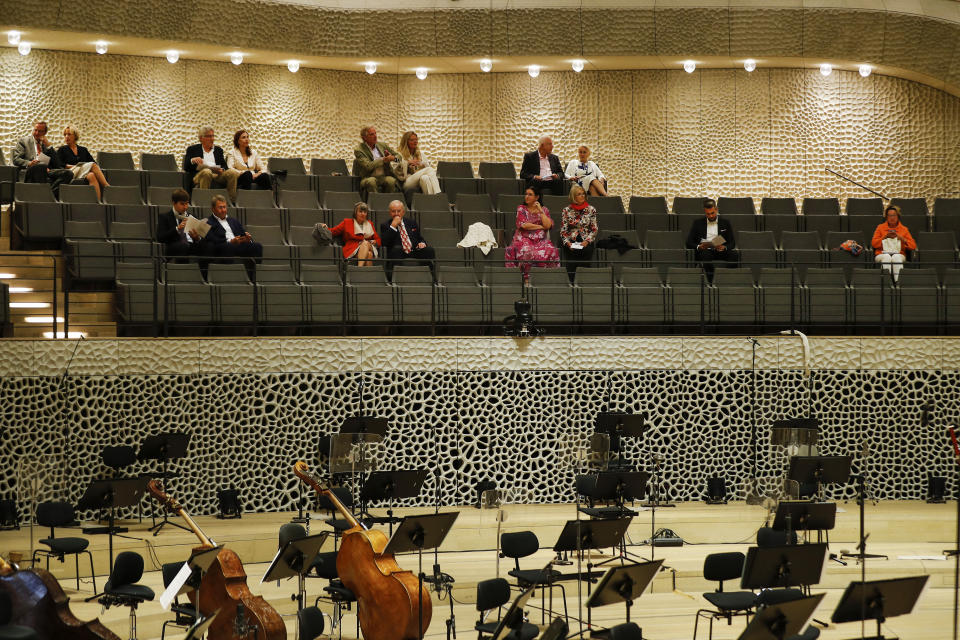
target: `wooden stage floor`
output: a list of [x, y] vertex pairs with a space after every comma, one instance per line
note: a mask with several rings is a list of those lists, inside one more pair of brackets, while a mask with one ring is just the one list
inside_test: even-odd
[[[657, 509], [654, 527], [671, 529], [687, 543], [682, 547], [656, 548], [655, 557], [664, 559], [670, 570], [662, 571], [632, 609], [631, 618], [643, 627], [644, 636], [656, 640], [691, 639], [696, 609], [708, 606], [700, 594], [714, 587], [701, 577], [704, 556], [720, 551], [746, 551], [769, 515], [765, 507], [734, 503], [716, 506], [685, 502], [674, 508]], [[951, 637], [954, 572], [953, 559], [933, 559], [954, 546], [956, 504], [933, 505], [920, 502], [867, 502], [868, 552], [889, 555], [889, 560], [868, 560], [867, 580], [930, 574], [928, 586], [913, 614], [888, 620], [882, 631], [905, 640], [941, 640]], [[461, 513], [438, 557], [443, 571], [455, 577], [454, 614], [458, 638], [474, 638], [476, 582], [497, 575], [497, 511], [468, 507], [442, 509]], [[290, 639], [295, 638], [295, 581], [260, 584], [260, 578], [277, 549], [277, 532], [295, 513], [246, 514], [239, 520], [195, 519], [207, 535], [236, 551], [244, 562], [251, 591], [265, 597], [286, 619]], [[128, 538], [114, 537], [114, 552], [133, 550], [144, 556], [147, 572], [142, 582], [161, 593], [160, 563], [184, 560], [197, 541], [191, 533], [167, 526], [157, 537], [149, 533], [150, 519], [126, 522]], [[546, 548], [520, 562], [523, 568], [536, 568], [554, 556], [550, 550], [565, 521], [575, 518], [575, 505], [511, 505], [503, 507], [502, 531], [533, 530]], [[50, 567], [71, 599], [72, 611], [83, 620], [97, 617], [122, 638], [128, 638], [128, 609], [114, 608], [102, 613], [98, 604], [81, 602], [93, 592], [87, 577], [76, 592], [73, 562], [70, 558], [65, 565], [54, 562]], [[813, 592], [827, 594], [814, 616], [827, 622], [847, 583], [860, 577], [860, 566], [851, 561], [845, 566], [829, 561], [821, 584]], [[853, 551], [858, 531], [858, 511], [855, 502], [838, 504], [837, 525], [830, 535], [830, 552]], [[148, 640], [160, 637], [160, 624], [170, 616], [155, 602], [142, 605], [138, 611], [138, 638]], [[628, 529], [629, 552], [649, 557], [650, 546], [641, 544], [650, 536], [652, 513], [643, 509]], [[0, 554], [18, 553], [29, 559], [30, 530], [0, 531]], [[90, 536], [100, 587], [106, 580], [109, 541], [105, 535]], [[445, 638], [449, 601], [438, 602], [434, 593], [434, 615], [427, 636], [436, 640]], [[829, 640], [860, 637], [860, 624], [848, 623], [824, 628], [820, 637]], [[593, 621], [606, 626], [624, 621], [623, 606], [611, 606], [595, 610]], [[735, 618], [731, 627], [721, 620], [713, 626], [715, 639], [735, 638], [744, 630], [744, 618]], [[565, 582], [570, 615], [576, 616], [579, 606], [576, 582]], [[342, 637], [355, 638], [355, 616], [347, 612]], [[307, 580], [308, 599], [312, 601], [326, 581]], [[403, 568], [417, 571], [416, 555], [405, 555], [397, 558]], [[503, 577], [512, 566], [512, 560], [500, 559], [499, 572]], [[319, 519], [311, 524], [312, 533], [329, 529]], [[397, 509], [397, 515], [424, 513], [426, 509]], [[540, 612], [530, 608], [531, 622], [540, 623]], [[430, 573], [434, 558], [424, 556], [424, 568]], [[79, 530], [63, 529], [57, 535], [80, 535]], [[34, 529], [35, 540], [46, 536], [47, 530]], [[167, 637], [182, 637], [174, 627]], [[571, 621], [571, 630], [579, 630], [578, 622]], [[701, 623], [700, 638], [707, 636]], [[554, 609], [563, 609], [555, 598]], [[565, 573], [574, 568], [560, 566]], [[530, 602], [539, 607], [539, 598]]]

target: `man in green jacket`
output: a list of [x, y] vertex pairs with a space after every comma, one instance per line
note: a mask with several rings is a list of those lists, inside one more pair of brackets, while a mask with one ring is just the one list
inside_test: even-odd
[[377, 142], [377, 132], [374, 126], [364, 126], [360, 133], [362, 141], [355, 149], [354, 173], [360, 178], [360, 193], [364, 200], [369, 192], [381, 192], [390, 193], [398, 191], [398, 184], [390, 164], [397, 159], [397, 153], [385, 144]]

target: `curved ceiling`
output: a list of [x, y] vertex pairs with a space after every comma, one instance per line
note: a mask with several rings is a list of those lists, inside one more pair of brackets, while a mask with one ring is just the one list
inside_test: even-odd
[[479, 72], [478, 61], [485, 56], [494, 59], [494, 71], [516, 71], [534, 63], [548, 70], [567, 70], [572, 59], [585, 59], [587, 69], [678, 68], [686, 58], [708, 67], [740, 66], [746, 57], [766, 66], [815, 66], [827, 61], [846, 69], [868, 62], [880, 73], [908, 78], [960, 95], [960, 4], [949, 0], [822, 0], [818, 1], [684, 0], [637, 2], [609, 0], [589, 3], [547, 0], [547, 4], [532, 1], [410, 0], [403, 10], [378, 10], [384, 3], [366, 0], [334, 1], [195, 0], [191, 2], [104, 0], [21, 0], [5, 7], [2, 30], [17, 29], [37, 48], [92, 51], [95, 40], [109, 41], [111, 54], [163, 56], [167, 49], [178, 49], [182, 57], [227, 61], [231, 51], [243, 52], [247, 63], [282, 64], [294, 58], [311, 67], [360, 70], [365, 61], [377, 61], [383, 73], [411, 73], [420, 65], [436, 73]]

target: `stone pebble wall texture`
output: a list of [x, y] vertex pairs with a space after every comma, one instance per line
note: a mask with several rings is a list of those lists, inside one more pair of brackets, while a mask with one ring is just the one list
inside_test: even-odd
[[[625, 455], [641, 469], [651, 469], [654, 454], [663, 456], [663, 491], [672, 500], [699, 500], [711, 474], [724, 476], [734, 499], [743, 499], [752, 474], [754, 417], [758, 432], [757, 466], [760, 491], [770, 495], [778, 488], [787, 460], [783, 447], [770, 446], [769, 427], [773, 419], [805, 415], [809, 407], [822, 421], [821, 451], [826, 455], [851, 455], [854, 473], [865, 473], [876, 499], [923, 499], [928, 474], [951, 476], [953, 461], [944, 427], [960, 412], [960, 372], [956, 355], [960, 341], [949, 339], [812, 339], [812, 394], [808, 396], [797, 338], [760, 338], [754, 372], [752, 348], [747, 338], [597, 338], [392, 340], [363, 338], [346, 353], [336, 350], [337, 340], [103, 340], [82, 342], [70, 362], [76, 342], [0, 341], [0, 496], [18, 496], [26, 509], [33, 477], [40, 480], [39, 498], [77, 500], [91, 480], [108, 474], [99, 456], [105, 445], [140, 445], [148, 435], [179, 429], [192, 434], [187, 456], [171, 466], [180, 473], [169, 489], [193, 514], [215, 513], [217, 488], [237, 487], [251, 511], [294, 510], [299, 487], [291, 467], [298, 458], [317, 468], [320, 437], [337, 431], [344, 417], [362, 412], [390, 420], [381, 469], [438, 469], [442, 504], [471, 503], [476, 482], [485, 479], [512, 490], [523, 503], [573, 502], [573, 475], [580, 468], [571, 451], [586, 445], [600, 410], [647, 412], [650, 429], [644, 439], [626, 442]], [[406, 504], [432, 504], [437, 479], [430, 473], [420, 498]], [[920, 426], [920, 407], [929, 400], [938, 406], [930, 427]], [[832, 498], [852, 498], [852, 485], [829, 488]], [[160, 471], [158, 463], [144, 462], [132, 472]]]
[[173, 66], [159, 58], [37, 51], [23, 58], [10, 48], [0, 52], [0, 83], [6, 96], [0, 109], [0, 146], [8, 159], [13, 146], [38, 117], [51, 123], [51, 139], [59, 143], [64, 125], [77, 126], [83, 146], [97, 150], [172, 153], [179, 159], [202, 123], [216, 127], [219, 145], [230, 147], [235, 129], [246, 128], [261, 156], [314, 158], [339, 157], [351, 161], [361, 125], [375, 124], [381, 140], [395, 146], [403, 130], [417, 130], [425, 153], [434, 160], [513, 161], [516, 165], [542, 134], [553, 134], [560, 160], [569, 161], [584, 143], [609, 178], [612, 192], [619, 195], [745, 196], [761, 197], [864, 197], [870, 194], [826, 172], [829, 167], [891, 197], [960, 197], [960, 99], [927, 85], [891, 77], [837, 71], [825, 78], [812, 69], [703, 69], [691, 74], [678, 70], [543, 72], [536, 80], [523, 73], [432, 75], [422, 82], [414, 77], [304, 69], [293, 75], [284, 68], [184, 60]]

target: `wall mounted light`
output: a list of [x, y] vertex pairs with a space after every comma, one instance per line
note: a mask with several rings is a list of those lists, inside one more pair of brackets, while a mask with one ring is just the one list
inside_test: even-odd
[[17, 48], [19, 53], [24, 56], [28, 55], [31, 51], [32, 47], [29, 42], [20, 41]]
[[95, 42], [95, 49], [96, 53], [102, 55], [107, 53], [108, 49], [108, 43], [104, 41], [100, 40], [100, 41]]
[[366, 73], [372, 75], [376, 73], [377, 69], [377, 62], [367, 62], [364, 66]]
[[291, 73], [295, 73], [299, 70], [300, 66], [300, 62], [297, 60], [290, 60], [287, 64], [287, 68]]
[[574, 72], [581, 73], [584, 68], [584, 61], [579, 59], [572, 61], [572, 68]]
[[415, 71], [416, 77], [421, 80], [427, 79], [428, 74], [428, 69], [424, 67], [418, 67]]
[[535, 78], [539, 76], [541, 68], [539, 65], [530, 65], [528, 68], [528, 73], [530, 77]]
[[757, 65], [755, 60], [751, 59], [745, 60], [743, 65], [745, 70], [748, 72], [753, 72], [756, 68]]
[[696, 69], [696, 64], [693, 60], [688, 60], [683, 62], [683, 69], [688, 73], [693, 73]]
[[21, 32], [17, 30], [12, 30], [7, 33], [8, 44], [12, 45], [16, 45], [20, 43], [21, 37]]
[[832, 72], [833, 68], [831, 64], [827, 63], [822, 63], [819, 68], [820, 74], [824, 76], [824, 77], [829, 76]]
[[180, 55], [177, 50], [170, 50], [166, 52], [166, 58], [169, 63], [174, 64], [179, 60]]
[[230, 60], [233, 65], [241, 65], [243, 61], [243, 54], [239, 52], [235, 52], [230, 54]]
[[483, 72], [487, 73], [492, 70], [493, 62], [489, 58], [485, 58], [480, 61], [480, 67]]
[[862, 64], [858, 66], [858, 71], [861, 76], [865, 78], [871, 75], [872, 71], [872, 66], [868, 64]]

